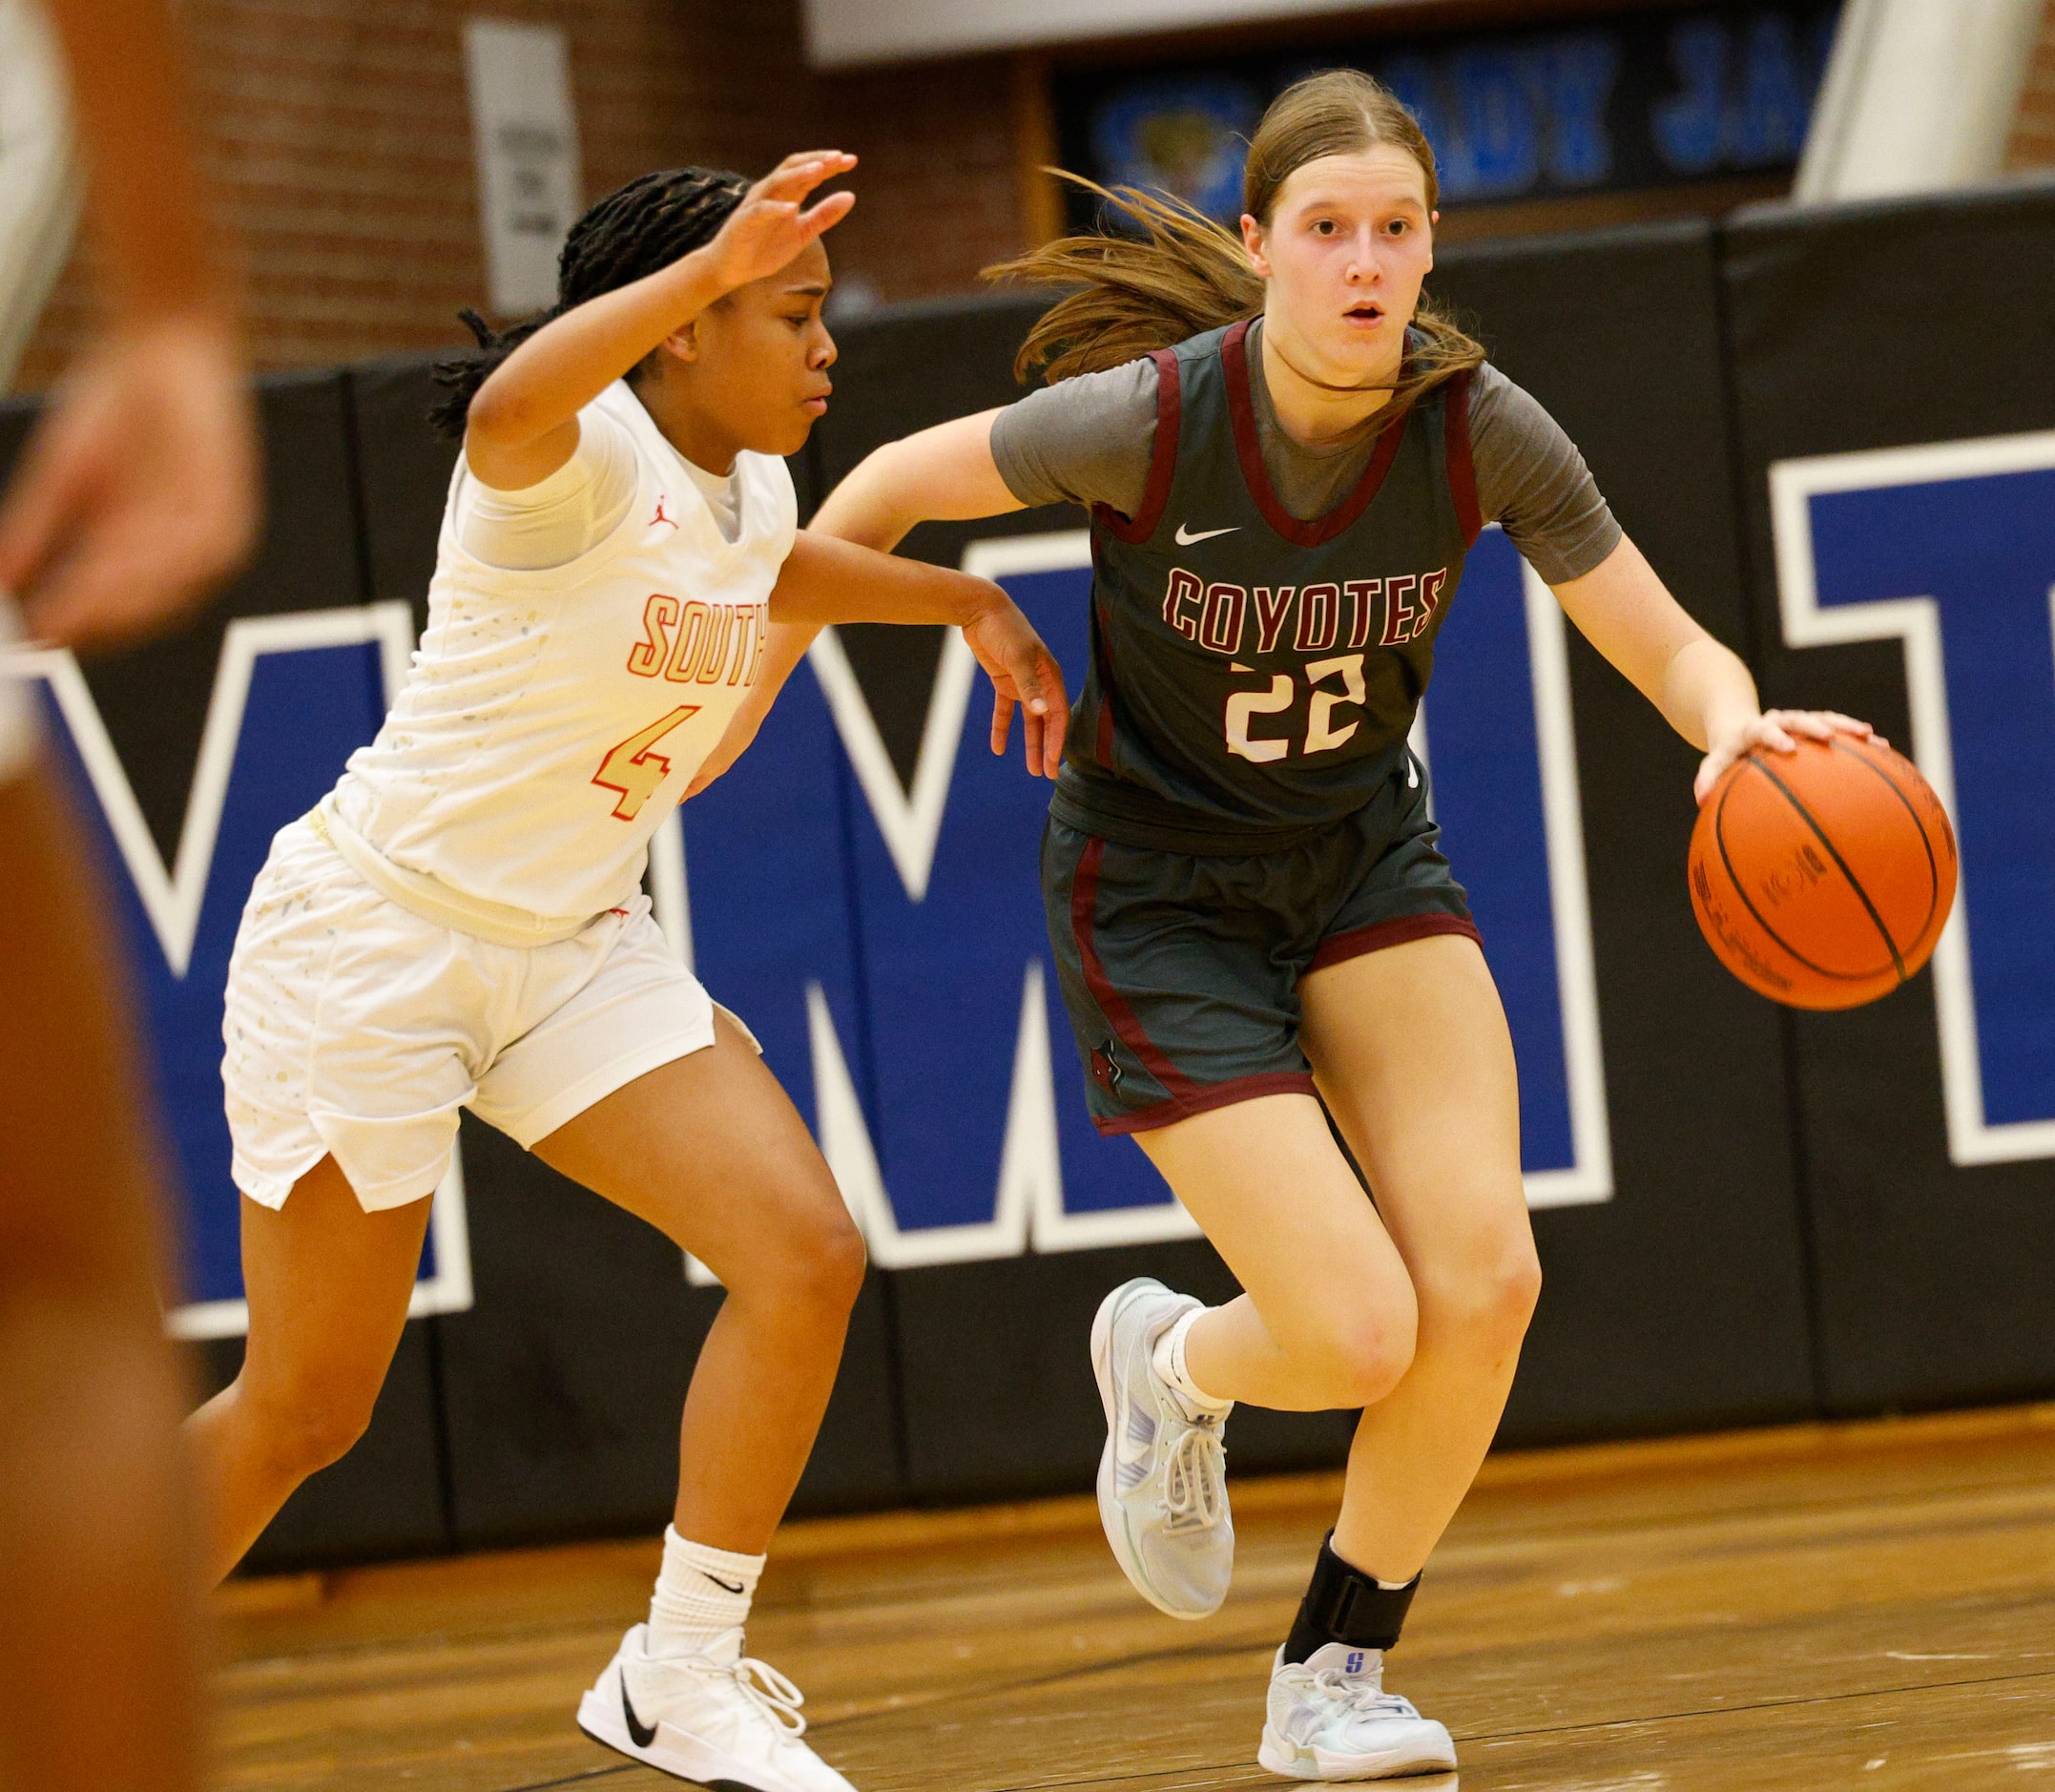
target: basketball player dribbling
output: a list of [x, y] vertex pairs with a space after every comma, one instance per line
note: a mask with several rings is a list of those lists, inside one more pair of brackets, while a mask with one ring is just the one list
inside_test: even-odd
[[[812, 530], [887, 549], [922, 519], [979, 517], [1066, 499], [1092, 511], [1091, 659], [1043, 840], [1043, 882], [1050, 939], [1099, 1130], [1134, 1136], [1247, 1291], [1218, 1309], [1143, 1279], [1109, 1294], [1090, 1341], [1109, 1427], [1098, 1490], [1107, 1536], [1135, 1589], [1173, 1616], [1205, 1617], [1226, 1595], [1234, 1550], [1221, 1434], [1235, 1401], [1295, 1410], [1362, 1407], [1340, 1511], [1273, 1668], [1258, 1761], [1298, 1780], [1371, 1779], [1455, 1765], [1449, 1732], [1381, 1684], [1423, 1566], [1472, 1481], [1499, 1420], [1541, 1281], [1521, 1182], [1514, 1059], [1499, 999], [1405, 741], [1467, 550], [1486, 523], [1501, 522], [1584, 634], [1703, 755], [1698, 795], [1741, 753], [1868, 729], [1834, 714], [1762, 712], [1748, 670], [1685, 614], [1619, 527], [1563, 431], [1422, 296], [1437, 214], [1433, 154], [1413, 116], [1369, 76], [1330, 71], [1281, 94], [1251, 141], [1239, 238], [1159, 200], [1125, 195], [1125, 236], [1060, 241], [999, 271], [1075, 290], [1044, 316], [1022, 356], [1056, 382], [1012, 406], [946, 424], [877, 450], [829, 497]], [[1330, 1113], [1375, 1194], [1373, 1205], [1327, 1128]], [[776, 673], [803, 644], [780, 639]]]
[[428, 1215], [466, 1106], [578, 1182], [653, 1223], [713, 1268], [728, 1291], [690, 1382], [681, 1428], [679, 1495], [647, 1623], [634, 1625], [580, 1706], [581, 1727], [625, 1755], [678, 1777], [762, 1792], [849, 1792], [806, 1742], [798, 1689], [741, 1647], [764, 1552], [814, 1442], [863, 1270], [863, 1247], [824, 1162], [740, 1023], [716, 1005], [658, 935], [640, 886], [649, 841], [758, 677], [772, 622], [956, 622], [996, 682], [995, 751], [1018, 699], [1032, 769], [1054, 775], [1067, 711], [1059, 669], [997, 586], [796, 531], [796, 496], [785, 462], [825, 409], [835, 349], [820, 317], [831, 276], [820, 239], [854, 203], [846, 193], [806, 201], [855, 158], [826, 151], [791, 157], [760, 182], [694, 168], [644, 176], [591, 207], [566, 240], [557, 307], [444, 370], [451, 392], [437, 419], [465, 443], [450, 487], [426, 632], [393, 713], [315, 812], [280, 831], [245, 909], [228, 978], [223, 1064], [251, 1325], [242, 1371], [190, 1425], [214, 1500], [213, 1572], [226, 1573], [304, 1476], [344, 1452], [364, 1427], [405, 1319]]

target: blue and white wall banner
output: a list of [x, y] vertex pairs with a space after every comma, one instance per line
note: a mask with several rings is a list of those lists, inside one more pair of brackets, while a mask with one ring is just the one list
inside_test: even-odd
[[[1659, 186], [1794, 167], [1801, 152], [1840, 10], [1838, 0], [1754, 0], [1754, 4], [1633, 10], [1579, 22], [1467, 27], [1403, 38], [1345, 34], [1317, 48], [1133, 68], [1080, 62], [1056, 71], [1052, 83], [1066, 165], [1099, 179], [1166, 189], [1231, 226], [1239, 216], [1247, 141], [1265, 104], [1295, 80], [1335, 66], [1362, 68], [1383, 81], [1416, 115], [1434, 148], [1443, 206]], [[1091, 204], [1073, 195], [1073, 216], [1082, 223]]]
[[1119, 91], [1096, 111], [1091, 125], [1093, 149], [1103, 184], [1166, 191], [1211, 217], [1231, 220], [1239, 216], [1248, 139], [1261, 118], [1264, 97], [1247, 81], [1218, 73], [1149, 79]]
[[[946, 635], [910, 789], [902, 783], [838, 638], [828, 631], [792, 679], [749, 755], [656, 838], [650, 874], [659, 920], [689, 964], [750, 1024], [820, 1142], [882, 1268], [1188, 1238], [1196, 1230], [1132, 1141], [1102, 1139], [1090, 1125], [1048, 963], [1035, 865], [1048, 787], [986, 743], [982, 683], [961, 635]], [[135, 961], [149, 1045], [184, 1204], [190, 1298], [171, 1318], [181, 1337], [230, 1336], [247, 1327], [219, 1075], [222, 985], [243, 900], [276, 829], [311, 807], [378, 724], [405, 675], [412, 630], [404, 603], [235, 619], [227, 626], [177, 848], [165, 864], [80, 669], [67, 653], [18, 650], [9, 669], [43, 682], [61, 745], [97, 820]], [[1479, 917], [1520, 1054], [1525, 1167], [1534, 1206], [1609, 1198], [1611, 1177], [1562, 616], [1502, 533], [1481, 539], [1440, 646], [1440, 671], [1415, 743], [1431, 766], [1438, 817]], [[1007, 586], [1068, 665], [1085, 663], [1090, 536], [1079, 531], [974, 542], [964, 565]], [[461, 1161], [439, 1193], [414, 1312], [458, 1311], [471, 1300]]]
[[1962, 857], [1957, 906], [1932, 960], [1949, 1155], [1961, 1166], [2055, 1156], [2055, 431], [2036, 433], [1787, 460], [1769, 470], [1783, 637], [1792, 648], [1894, 639], [1903, 643], [1915, 760], [1955, 821]]
[[[234, 619], [226, 627], [176, 849], [167, 866], [79, 665], [66, 650], [16, 650], [0, 658], [0, 675], [39, 680], [47, 692], [53, 741], [69, 765], [100, 844], [135, 970], [147, 1052], [173, 1153], [171, 1176], [180, 1197], [187, 1300], [168, 1316], [172, 1332], [188, 1339], [239, 1335], [248, 1329], [239, 1265], [239, 1196], [229, 1177], [230, 1149], [219, 1077], [225, 973], [243, 903], [277, 829], [307, 811], [333, 783], [350, 753], [372, 738], [406, 674], [413, 627], [405, 602]], [[439, 1188], [411, 1313], [463, 1311], [472, 1301], [461, 1160]]]

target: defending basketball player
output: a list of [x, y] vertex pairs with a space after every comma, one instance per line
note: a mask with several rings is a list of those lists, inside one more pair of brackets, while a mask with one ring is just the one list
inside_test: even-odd
[[405, 1319], [428, 1218], [466, 1106], [571, 1177], [651, 1222], [713, 1268], [728, 1291], [693, 1375], [681, 1427], [679, 1493], [648, 1622], [633, 1627], [579, 1708], [580, 1725], [625, 1755], [682, 1778], [769, 1792], [849, 1792], [805, 1741], [797, 1688], [741, 1650], [753, 1592], [829, 1397], [865, 1259], [827, 1167], [740, 1023], [716, 1005], [657, 933], [641, 885], [648, 842], [759, 677], [769, 624], [863, 620], [958, 623], [996, 684], [995, 751], [1018, 700], [1032, 769], [1054, 775], [1067, 711], [1059, 671], [1019, 612], [994, 585], [796, 531], [796, 496], [785, 462], [826, 408], [835, 348], [820, 318], [831, 275], [820, 239], [854, 203], [846, 193], [806, 201], [855, 158], [821, 151], [790, 158], [760, 182], [694, 168], [642, 177], [592, 207], [566, 241], [556, 311], [446, 369], [442, 424], [461, 435], [423, 643], [392, 716], [313, 814], [280, 830], [246, 907], [227, 983], [224, 1073], [241, 1214], [250, 1338], [240, 1376], [191, 1422], [215, 1497], [214, 1571], [226, 1573], [304, 1476], [343, 1453], [364, 1427]]
[[[1137, 1591], [1171, 1615], [1203, 1618], [1225, 1597], [1235, 1551], [1221, 1438], [1235, 1401], [1295, 1410], [1362, 1407], [1340, 1512], [1274, 1666], [1259, 1761], [1295, 1779], [1365, 1780], [1454, 1765], [1449, 1733], [1381, 1684], [1424, 1563], [1472, 1481], [1500, 1419], [1541, 1279], [1523, 1193], [1513, 1056], [1501, 1005], [1406, 740], [1466, 552], [1485, 523], [1502, 523], [1585, 635], [1703, 755], [1699, 795], [1743, 752], [1869, 730], [1839, 716], [1762, 711], [1747, 669], [1685, 613], [1620, 529], [1561, 428], [1422, 298], [1437, 215], [1434, 157], [1415, 119], [1373, 79], [1340, 71], [1307, 79], [1276, 101], [1252, 141], [1239, 238], [1152, 198], [1122, 196], [1127, 235], [1058, 241], [998, 272], [1076, 289], [1043, 317], [1022, 354], [1055, 383], [1012, 406], [947, 424], [878, 450], [827, 501], [812, 529], [885, 549], [921, 519], [979, 517], [1065, 499], [1093, 513], [1092, 656], [1043, 842], [1048, 927], [1099, 1130], [1134, 1136], [1247, 1290], [1214, 1310], [1145, 1279], [1109, 1295], [1090, 1340], [1109, 1427], [1098, 1492], [1109, 1541]], [[1331, 1113], [1369, 1182], [1373, 1205], [1327, 1129]]]

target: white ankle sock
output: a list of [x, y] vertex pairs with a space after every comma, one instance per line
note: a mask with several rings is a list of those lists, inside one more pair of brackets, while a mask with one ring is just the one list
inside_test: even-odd
[[1191, 1409], [1194, 1417], [1210, 1415], [1225, 1416], [1235, 1404], [1207, 1393], [1192, 1380], [1186, 1359], [1186, 1340], [1192, 1325], [1210, 1309], [1200, 1307], [1188, 1310], [1159, 1338], [1152, 1352], [1152, 1365], [1157, 1376], [1169, 1386]]
[[[666, 1527], [662, 1568], [654, 1588], [648, 1628], [647, 1652], [652, 1658], [711, 1653], [709, 1645], [725, 1632], [737, 1632], [746, 1624], [754, 1594], [767, 1557], [727, 1552], [688, 1540], [673, 1527]], [[718, 1651], [715, 1658], [738, 1659], [740, 1644], [738, 1636]]]

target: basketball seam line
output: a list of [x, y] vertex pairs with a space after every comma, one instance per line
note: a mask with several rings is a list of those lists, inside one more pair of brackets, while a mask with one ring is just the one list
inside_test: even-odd
[[1879, 779], [1899, 802], [1913, 822], [1928, 862], [1930, 891], [1928, 913], [1909, 945], [1916, 948], [1933, 924], [1940, 901], [1940, 878], [1932, 843], [1923, 821], [1897, 781], [1866, 756], [1837, 740], [1827, 743], [1836, 751], [1845, 754]]
[[1824, 831], [1785, 782], [1759, 759], [1752, 756], [1751, 762], [1775, 785], [1835, 862], [1858, 898], [1890, 953], [1899, 982], [1902, 984], [1906, 979], [1903, 958], [1874, 903]]
[[[1734, 786], [1731, 784], [1720, 795], [1714, 816], [1714, 841], [1733, 891], [1772, 943], [1803, 968], [1832, 981], [1860, 983], [1879, 975], [1880, 971], [1843, 972], [1816, 964], [1796, 949], [1765, 917], [1750, 898], [1745, 885], [1733, 862], [1724, 838], [1724, 807]], [[1754, 764], [1752, 756], [1740, 763]]]
[[1818, 975], [1835, 981], [1864, 982], [1879, 972], [1840, 972], [1814, 963], [1796, 948], [1769, 923], [1750, 898], [1739, 873], [1733, 865], [1724, 837], [1724, 797], [1714, 817], [1714, 840], [1733, 889], [1768, 938], [1796, 963]]

